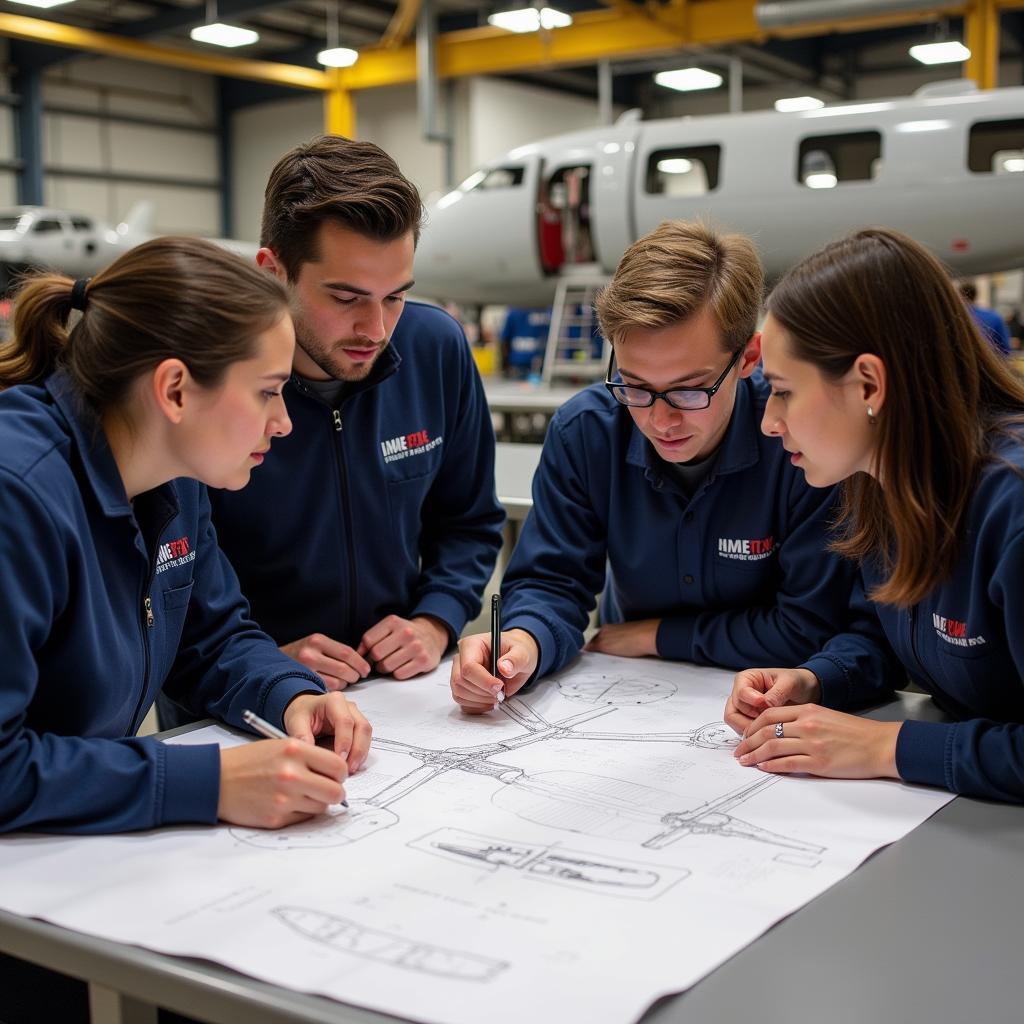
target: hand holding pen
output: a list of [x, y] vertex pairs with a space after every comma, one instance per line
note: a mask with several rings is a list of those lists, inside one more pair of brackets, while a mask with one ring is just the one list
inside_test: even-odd
[[463, 638], [459, 644], [459, 651], [453, 662], [451, 677], [451, 687], [453, 698], [466, 713], [479, 714], [493, 710], [505, 697], [513, 695], [530, 679], [536, 670], [539, 659], [539, 648], [531, 634], [521, 629], [501, 630], [501, 616], [500, 597], [496, 594], [492, 598], [490, 632], [477, 634]]

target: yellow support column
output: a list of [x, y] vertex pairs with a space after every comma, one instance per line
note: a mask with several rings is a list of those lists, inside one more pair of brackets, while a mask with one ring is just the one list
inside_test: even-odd
[[344, 87], [340, 69], [333, 69], [329, 74], [331, 85], [325, 96], [324, 104], [325, 110], [325, 133], [354, 138], [356, 131], [356, 118], [355, 105], [352, 92]]
[[965, 67], [965, 75], [976, 82], [980, 89], [992, 89], [998, 86], [999, 28], [999, 13], [996, 0], [974, 0], [967, 11], [965, 22], [966, 34], [965, 43], [972, 53]]

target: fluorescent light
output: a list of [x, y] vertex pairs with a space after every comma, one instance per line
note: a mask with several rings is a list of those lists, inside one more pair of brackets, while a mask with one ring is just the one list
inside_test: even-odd
[[73, 2], [73, 0], [11, 0], [11, 2], [17, 3], [26, 6], [42, 9], [48, 9], [68, 3]]
[[258, 41], [259, 36], [257, 32], [237, 26], [221, 23], [212, 23], [193, 28], [190, 33], [191, 38], [196, 41], [231, 48], [252, 44]]
[[810, 110], [820, 108], [824, 106], [824, 101], [812, 96], [800, 96], [784, 98], [775, 101], [774, 106], [775, 110], [781, 112], [790, 112]]
[[1024, 172], [1024, 158], [1008, 158], [1003, 161], [1003, 167], [1004, 171], [1012, 173], [1020, 173]]
[[814, 189], [823, 189], [832, 188], [837, 185], [837, 175], [827, 172], [815, 172], [807, 175], [804, 180], [804, 184], [808, 187]]
[[666, 158], [657, 162], [657, 171], [669, 174], [682, 174], [689, 173], [694, 166], [690, 160], [683, 158]]
[[931, 65], [966, 61], [971, 55], [971, 51], [959, 41], [948, 41], [910, 46], [909, 51], [910, 56], [924, 64]]
[[339, 46], [322, 50], [317, 55], [316, 60], [322, 65], [336, 68], [352, 66], [358, 59], [359, 55], [357, 51], [353, 49]]
[[723, 80], [722, 75], [696, 67], [659, 72], [654, 76], [656, 83], [662, 86], [680, 91], [692, 91], [716, 88], [722, 84]]
[[550, 7], [536, 8], [525, 8], [495, 13], [488, 17], [488, 24], [516, 33], [522, 33], [566, 27], [572, 24], [571, 15]]

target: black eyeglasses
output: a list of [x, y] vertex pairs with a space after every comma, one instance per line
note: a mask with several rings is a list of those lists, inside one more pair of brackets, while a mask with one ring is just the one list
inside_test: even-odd
[[612, 381], [612, 370], [615, 360], [615, 354], [613, 350], [609, 363], [605, 386], [619, 403], [633, 408], [644, 408], [652, 406], [659, 397], [674, 408], [687, 411], [700, 410], [709, 407], [712, 398], [720, 388], [731, 370], [745, 350], [745, 345], [735, 352], [719, 378], [709, 387], [685, 387], [671, 388], [664, 392], [642, 387]]

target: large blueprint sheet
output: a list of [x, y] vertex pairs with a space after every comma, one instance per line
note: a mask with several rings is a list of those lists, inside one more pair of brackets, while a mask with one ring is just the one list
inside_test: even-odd
[[[882, 781], [845, 781], [774, 777], [737, 764], [731, 753], [736, 739], [720, 720], [732, 673], [676, 664], [587, 654], [570, 669], [483, 718], [467, 718], [450, 702], [447, 665], [422, 680], [374, 680], [350, 691], [375, 727], [369, 767], [348, 783], [351, 808], [276, 833], [242, 828], [182, 828], [117, 837], [76, 838], [17, 836], [0, 841], [0, 907], [74, 929], [175, 954], [205, 957], [259, 978], [420, 1021], [450, 1024], [563, 1024], [567, 1020], [620, 1024], [633, 1021], [659, 996], [687, 988], [769, 927], [851, 872], [876, 849], [901, 837], [951, 799], [949, 794]], [[236, 741], [220, 728], [187, 737]]]

